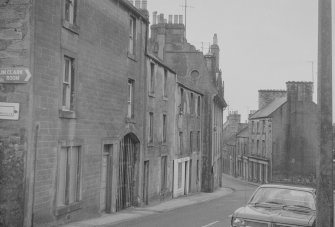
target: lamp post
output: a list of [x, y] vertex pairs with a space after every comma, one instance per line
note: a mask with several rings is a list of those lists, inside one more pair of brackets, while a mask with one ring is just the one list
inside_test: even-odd
[[333, 184], [333, 170], [332, 139], [332, 45], [331, 0], [318, 0], [319, 7], [318, 20], [318, 109], [319, 123], [318, 127], [319, 135], [319, 148], [317, 152], [316, 175], [317, 180], [316, 203], [316, 227], [333, 227], [334, 223]]

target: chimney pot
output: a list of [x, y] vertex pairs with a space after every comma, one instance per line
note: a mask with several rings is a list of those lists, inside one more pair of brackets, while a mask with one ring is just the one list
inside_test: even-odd
[[135, 7], [139, 9], [141, 4], [141, 1], [139, 0], [135, 0]]
[[154, 11], [153, 14], [153, 24], [157, 24], [157, 11]]
[[172, 24], [173, 16], [171, 15], [169, 15], [169, 19], [168, 23], [171, 24]]
[[179, 16], [178, 15], [174, 15], [174, 24], [178, 24], [178, 18]]
[[215, 32], [213, 39], [213, 43], [214, 45], [218, 45], [218, 40], [217, 35]]
[[164, 23], [164, 14], [161, 13], [159, 17], [159, 22], [157, 23]]
[[179, 24], [183, 24], [183, 15], [179, 15]]
[[142, 9], [147, 10], [147, 0], [142, 0]]

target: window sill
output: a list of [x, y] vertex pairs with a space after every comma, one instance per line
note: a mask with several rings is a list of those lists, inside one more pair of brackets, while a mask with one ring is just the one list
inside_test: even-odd
[[125, 122], [127, 123], [136, 124], [135, 119], [133, 118], [126, 117]]
[[137, 62], [136, 55], [131, 53], [128, 51], [127, 53], [127, 57], [135, 62]]
[[63, 109], [59, 110], [59, 117], [62, 118], [72, 119], [76, 119], [76, 115], [74, 111], [68, 110], [61, 110]]
[[71, 23], [65, 20], [63, 20], [63, 27], [68, 30], [71, 31], [71, 32], [76, 34], [79, 35], [80, 28], [79, 26], [75, 24], [71, 24]]
[[82, 203], [80, 202], [76, 202], [65, 206], [59, 207], [56, 208], [55, 215], [58, 216], [64, 215], [80, 209], [82, 208]]
[[150, 97], [155, 98], [155, 94], [153, 92], [149, 92], [148, 95]]

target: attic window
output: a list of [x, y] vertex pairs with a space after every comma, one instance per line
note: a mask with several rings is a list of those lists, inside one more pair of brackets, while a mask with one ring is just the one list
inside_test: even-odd
[[195, 79], [199, 77], [199, 72], [197, 70], [193, 70], [191, 73], [191, 77]]

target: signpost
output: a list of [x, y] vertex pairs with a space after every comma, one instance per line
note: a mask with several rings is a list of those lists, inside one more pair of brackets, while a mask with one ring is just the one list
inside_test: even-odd
[[316, 227], [333, 227], [334, 223], [333, 184], [333, 167], [332, 136], [332, 14], [331, 16], [332, 9], [331, 5], [332, 0], [319, 0], [318, 33], [318, 97], [319, 135], [319, 148], [317, 152], [317, 156], [316, 165], [317, 171], [316, 210]]
[[31, 73], [30, 73], [28, 68], [0, 68], [0, 83], [13, 84], [13, 83], [16, 84], [27, 83], [31, 77]]

